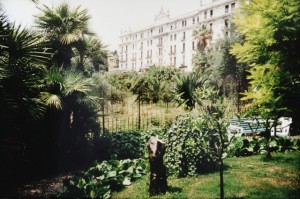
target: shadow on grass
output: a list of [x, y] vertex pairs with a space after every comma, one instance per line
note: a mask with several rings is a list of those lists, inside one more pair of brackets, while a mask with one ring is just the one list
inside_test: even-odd
[[296, 163], [300, 163], [300, 156], [299, 156], [296, 158], [292, 157], [288, 157], [285, 155], [281, 155], [281, 154], [279, 155], [275, 153], [271, 153], [271, 157], [268, 157], [264, 155], [261, 158], [261, 160], [264, 162], [274, 162], [281, 163], [285, 164], [293, 162]]
[[170, 193], [181, 193], [182, 192], [182, 188], [178, 187], [170, 186], [169, 185], [167, 191]]
[[[202, 175], [206, 175], [215, 173], [219, 173], [220, 171], [219, 165], [211, 165], [213, 166], [198, 168], [197, 173], [198, 174]], [[231, 166], [226, 164], [224, 164], [223, 167], [223, 171], [227, 171], [227, 170], [231, 169]]]

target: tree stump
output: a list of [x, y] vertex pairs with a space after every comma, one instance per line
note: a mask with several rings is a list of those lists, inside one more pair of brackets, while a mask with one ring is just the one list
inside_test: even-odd
[[150, 196], [153, 196], [161, 194], [165, 194], [167, 189], [167, 184], [166, 167], [165, 167], [163, 162], [163, 158], [165, 151], [165, 145], [163, 141], [155, 137], [151, 136], [147, 144], [148, 151], [149, 155], [150, 171], [150, 184], [149, 188]]

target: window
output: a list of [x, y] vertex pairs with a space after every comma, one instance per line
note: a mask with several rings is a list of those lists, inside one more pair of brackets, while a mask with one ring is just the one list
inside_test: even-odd
[[207, 12], [205, 10], [204, 15], [204, 19], [207, 19]]
[[132, 48], [134, 49], [134, 44], [132, 44]]
[[141, 33], [140, 37], [143, 38], [143, 33]]
[[194, 16], [192, 20], [193, 22], [191, 23], [195, 24], [195, 20]]
[[210, 30], [212, 30], [213, 26], [212, 22], [211, 24], [210, 22]]
[[228, 19], [226, 19], [224, 20], [225, 28], [228, 28], [229, 26], [229, 24]]
[[162, 55], [162, 48], [159, 48], [159, 55]]
[[176, 45], [174, 45], [174, 53], [176, 53]]
[[176, 57], [174, 57], [174, 66], [176, 66]]
[[174, 40], [176, 40], [176, 34], [174, 34]]
[[210, 17], [213, 17], [213, 10], [210, 10]]
[[170, 53], [172, 53], [172, 46], [170, 46]]
[[170, 27], [170, 30], [174, 29], [173, 28], [172, 24]]
[[170, 35], [170, 41], [172, 41], [172, 39], [173, 35]]
[[170, 57], [170, 65], [172, 65], [172, 57]]
[[159, 33], [163, 33], [163, 27], [160, 27], [159, 29]]
[[152, 40], [150, 40], [150, 44], [152, 47]]
[[231, 6], [231, 10], [235, 9], [235, 3], [232, 3]]
[[193, 40], [192, 45], [192, 50], [195, 50], [194, 42], [195, 43]]
[[185, 51], [185, 43], [183, 43], [183, 48], [182, 49], [184, 53]]
[[229, 5], [225, 5], [225, 13], [228, 13], [229, 11]]
[[162, 37], [160, 37], [159, 40], [159, 45], [162, 45]]

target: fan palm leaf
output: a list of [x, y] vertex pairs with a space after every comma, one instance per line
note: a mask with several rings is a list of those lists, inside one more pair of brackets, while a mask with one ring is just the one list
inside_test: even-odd
[[46, 38], [50, 39], [54, 53], [54, 62], [58, 65], [62, 65], [67, 68], [71, 66], [71, 59], [73, 55], [72, 48], [76, 46], [74, 45], [81, 40], [83, 35], [90, 34], [87, 27], [88, 21], [91, 17], [87, 14], [87, 10], [80, 7], [73, 9], [67, 4], [63, 3], [55, 9], [52, 9], [46, 6], [40, 9], [43, 13], [39, 16], [36, 16], [35, 22], [38, 28], [44, 31]]
[[207, 46], [210, 39], [211, 41], [212, 37], [212, 30], [207, 28], [205, 25], [204, 25], [197, 27], [193, 32], [193, 36], [197, 41], [197, 48], [199, 51], [203, 51]]

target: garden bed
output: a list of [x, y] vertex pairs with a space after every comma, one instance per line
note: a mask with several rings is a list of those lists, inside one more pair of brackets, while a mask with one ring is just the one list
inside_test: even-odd
[[[273, 159], [268, 161], [263, 160], [264, 155], [257, 155], [248, 157], [234, 158], [229, 158], [225, 160], [226, 169], [224, 174], [225, 184], [225, 198], [296, 198], [300, 195], [299, 188], [300, 188], [299, 181], [300, 171], [299, 167], [300, 159], [300, 152], [289, 152], [287, 153], [272, 153]], [[192, 177], [181, 178], [169, 177], [168, 181], [169, 189], [166, 195], [154, 198], [215, 198], [219, 197], [219, 172], [213, 172]], [[36, 197], [49, 198], [58, 194], [62, 189], [62, 181], [70, 175], [64, 174], [55, 177], [44, 179], [34, 183], [22, 186], [18, 191], [18, 196], [29, 198]], [[149, 174], [140, 179], [120, 192], [114, 192], [112, 198], [149, 198], [148, 192], [149, 180]]]

